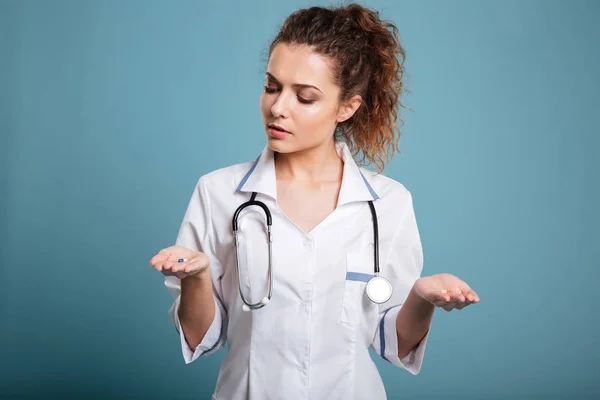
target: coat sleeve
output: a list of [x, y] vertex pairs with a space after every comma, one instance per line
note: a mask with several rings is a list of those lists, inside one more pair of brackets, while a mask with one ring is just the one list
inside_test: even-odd
[[215, 317], [202, 341], [194, 350], [188, 346], [178, 315], [181, 293], [181, 280], [174, 276], [165, 277], [165, 285], [174, 299], [169, 314], [179, 335], [183, 356], [186, 363], [190, 363], [201, 356], [212, 354], [224, 346], [226, 341], [227, 323], [227, 311], [224, 307], [220, 277], [223, 267], [215, 255], [213, 231], [210, 208], [210, 200], [204, 177], [200, 178], [190, 200], [176, 240], [176, 245], [185, 247], [191, 250], [202, 252], [209, 257], [213, 290], [213, 296], [215, 304]]
[[[385, 264], [381, 274], [391, 281], [393, 289], [392, 297], [386, 302], [379, 305], [379, 311], [380, 321], [370, 347], [379, 354], [382, 358], [396, 366], [406, 369], [415, 376], [420, 372], [429, 331], [421, 341], [403, 358], [398, 357], [398, 340], [396, 328], [396, 321], [398, 314], [415, 282], [421, 275], [423, 264], [423, 253], [410, 192], [406, 191], [407, 196], [404, 206]], [[383, 275], [383, 270], [388, 273]]]

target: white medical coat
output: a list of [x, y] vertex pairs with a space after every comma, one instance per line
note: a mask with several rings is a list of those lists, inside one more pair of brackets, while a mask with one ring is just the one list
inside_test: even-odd
[[[212, 399], [230, 400], [361, 399], [377, 400], [386, 398], [382, 380], [368, 351], [369, 347], [390, 363], [416, 374], [420, 369], [428, 335], [406, 356], [400, 359], [397, 355], [396, 317], [414, 282], [421, 275], [423, 260], [422, 249], [410, 192], [400, 183], [357, 166], [345, 144], [337, 142], [337, 149], [344, 162], [343, 173], [337, 208], [308, 234], [299, 228], [278, 208], [273, 152], [267, 145], [257, 160], [217, 170], [201, 177], [193, 193], [175, 244], [205, 253], [209, 257], [216, 311], [214, 319], [202, 342], [194, 350], [188, 347], [177, 314], [180, 298], [180, 280], [175, 277], [165, 277], [165, 284], [175, 300], [169, 313], [179, 333], [185, 363], [189, 363], [201, 356], [211, 354], [228, 344], [228, 351], [222, 364]], [[238, 279], [232, 221], [235, 210], [251, 197], [252, 192], [268, 206], [272, 215], [274, 282], [272, 300], [260, 310], [243, 312], [238, 286], [239, 281], [247, 299], [255, 303], [267, 294], [268, 252], [264, 213], [257, 205], [246, 208], [239, 216], [240, 235], [239, 258], [242, 280]], [[368, 204], [373, 199], [378, 216], [379, 232], [380, 274], [391, 281], [394, 291], [391, 299], [380, 305], [371, 302], [365, 294], [366, 281], [374, 274], [372, 219]]]

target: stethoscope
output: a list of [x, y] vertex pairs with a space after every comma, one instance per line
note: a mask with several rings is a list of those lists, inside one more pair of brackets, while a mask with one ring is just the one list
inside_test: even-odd
[[[235, 241], [236, 265], [238, 273], [238, 285], [240, 296], [243, 302], [242, 309], [245, 311], [256, 310], [261, 308], [268, 304], [272, 296], [273, 290], [273, 275], [272, 252], [272, 245], [273, 237], [271, 229], [272, 225], [272, 217], [269, 209], [263, 202], [256, 200], [257, 193], [253, 192], [250, 200], [240, 205], [235, 212], [232, 221], [233, 230]], [[266, 218], [268, 249], [268, 289], [267, 296], [263, 297], [259, 302], [255, 303], [248, 302], [243, 293], [241, 286], [241, 276], [238, 253], [238, 232], [239, 234], [238, 219], [239, 215], [242, 210], [250, 206], [258, 206], [262, 208], [265, 214]], [[373, 225], [374, 247], [374, 276], [367, 281], [366, 289], [366, 293], [370, 300], [378, 304], [383, 303], [390, 299], [393, 290], [390, 281], [379, 275], [380, 271], [379, 266], [379, 250], [378, 223], [376, 211], [372, 201], [368, 201], [372, 217]]]

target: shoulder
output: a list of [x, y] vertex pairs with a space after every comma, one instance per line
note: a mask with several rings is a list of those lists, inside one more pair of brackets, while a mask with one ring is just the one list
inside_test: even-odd
[[396, 204], [411, 203], [412, 201], [412, 194], [404, 184], [388, 176], [374, 172], [362, 167], [360, 169], [363, 175], [372, 187], [383, 203], [391, 202]]
[[255, 163], [255, 160], [235, 164], [214, 170], [200, 176], [197, 181], [196, 187], [201, 193], [204, 192], [211, 194], [211, 197], [217, 194], [224, 195], [230, 194], [233, 195], [240, 182], [244, 179], [244, 177], [253, 167]]

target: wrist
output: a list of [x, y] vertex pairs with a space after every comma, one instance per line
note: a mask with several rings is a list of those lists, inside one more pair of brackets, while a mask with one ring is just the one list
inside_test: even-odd
[[411, 298], [411, 302], [419, 306], [424, 307], [429, 306], [433, 306], [433, 304], [422, 296], [421, 295], [419, 290], [419, 286], [422, 282], [422, 278], [418, 278], [416, 282], [414, 284], [409, 293], [408, 297]]
[[183, 278], [182, 279], [182, 283], [183, 281], [192, 282], [197, 282], [210, 281], [211, 276], [210, 272], [210, 268], [207, 267], [207, 268], [194, 274], [188, 275]]

